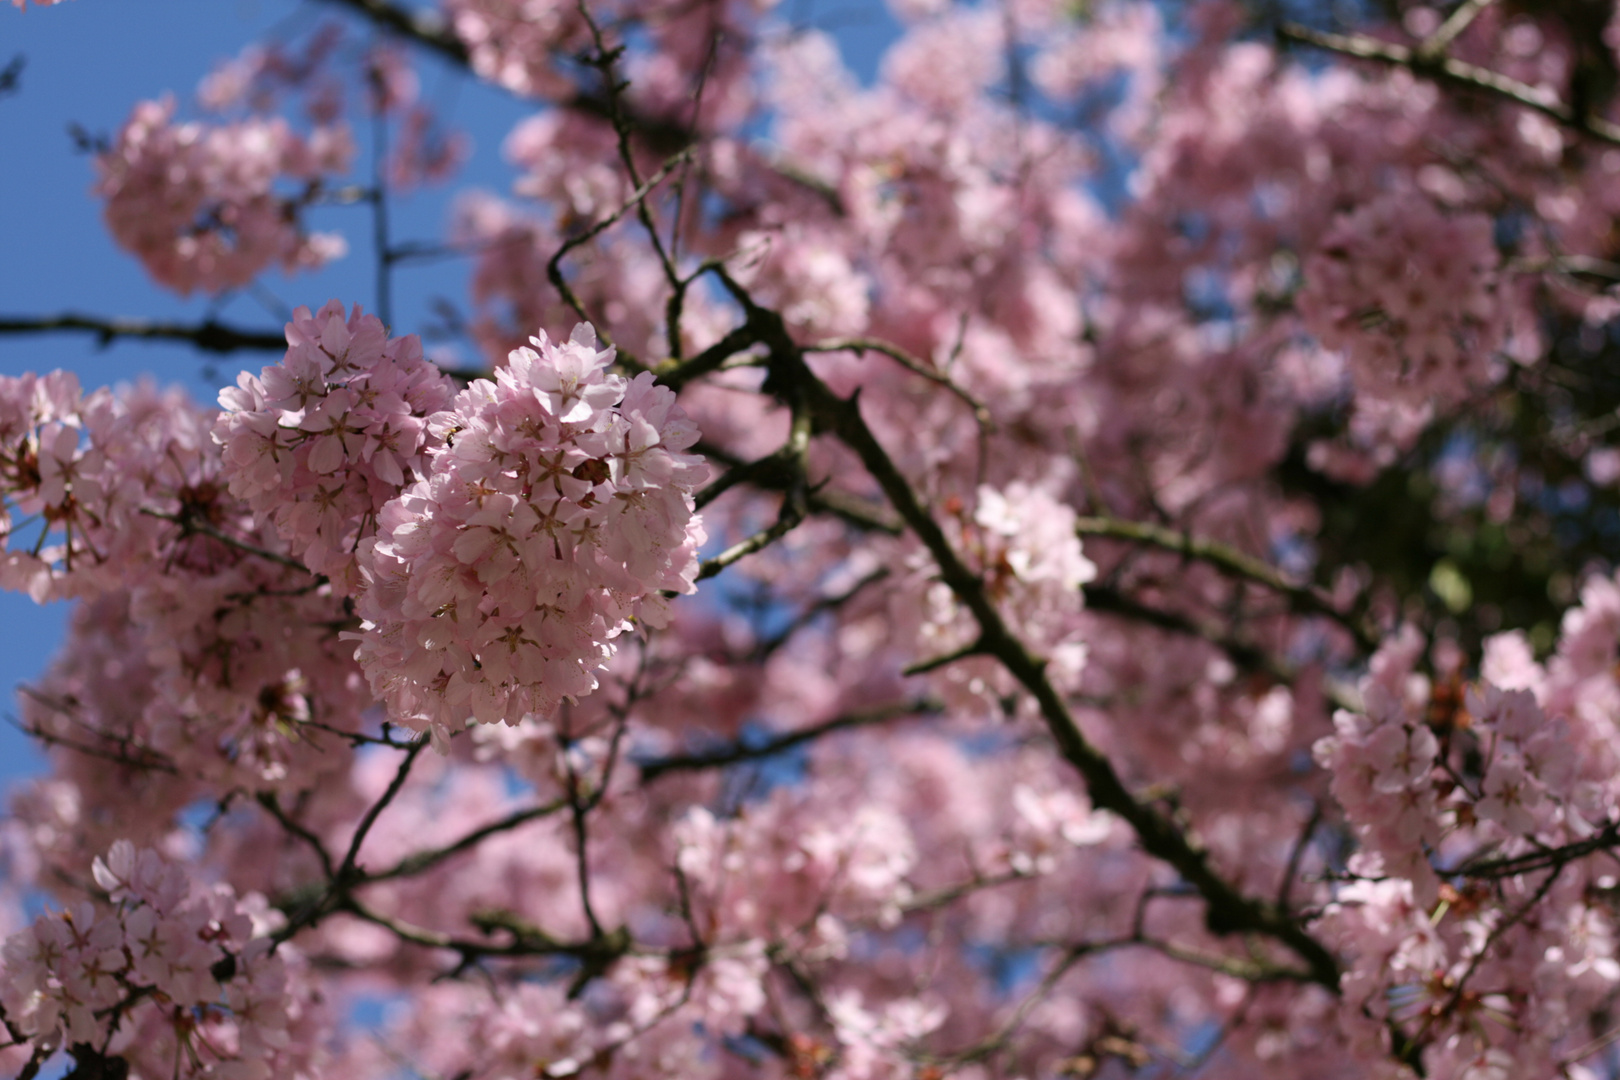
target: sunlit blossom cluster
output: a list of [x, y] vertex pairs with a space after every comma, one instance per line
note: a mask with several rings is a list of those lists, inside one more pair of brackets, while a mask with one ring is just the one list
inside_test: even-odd
[[427, 436], [427, 417], [445, 407], [453, 394], [453, 383], [423, 357], [418, 337], [388, 338], [380, 320], [355, 308], [346, 318], [341, 303], [333, 300], [314, 315], [300, 307], [287, 329], [289, 348], [285, 358], [256, 377], [244, 372], [235, 387], [221, 391], [222, 415], [214, 436], [221, 443], [232, 493], [270, 522], [310, 568], [352, 592], [357, 584], [356, 553], [360, 541], [373, 533], [380, 508], [421, 471]]
[[645, 372], [631, 381], [608, 371], [614, 352], [598, 348], [593, 329], [581, 323], [567, 342], [553, 343], [544, 333], [512, 354], [494, 381], [476, 380], [428, 423], [433, 440], [424, 474], [378, 511], [377, 534], [361, 544], [360, 663], [397, 720], [444, 735], [472, 720], [516, 722], [596, 689], [598, 667], [612, 655], [612, 641], [637, 621], [658, 627], [667, 620], [664, 592], [691, 593], [704, 531], [692, 512], [692, 491], [709, 473], [698, 457], [685, 453], [698, 435], [670, 392]]

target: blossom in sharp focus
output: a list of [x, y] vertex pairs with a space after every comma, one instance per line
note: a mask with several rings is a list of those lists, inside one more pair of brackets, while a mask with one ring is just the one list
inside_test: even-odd
[[567, 342], [553, 344], [544, 332], [513, 353], [494, 381], [476, 380], [428, 422], [434, 442], [423, 475], [380, 510], [376, 535], [359, 546], [363, 587], [356, 606], [363, 621], [357, 657], [396, 721], [442, 735], [472, 721], [517, 723], [595, 690], [597, 669], [614, 653], [613, 640], [639, 620], [658, 626], [666, 619], [665, 593], [693, 592], [702, 527], [694, 513], [693, 492], [709, 473], [701, 458], [685, 453], [699, 435], [669, 391], [644, 372], [631, 381], [609, 371], [614, 350], [598, 348], [593, 328], [580, 323]]

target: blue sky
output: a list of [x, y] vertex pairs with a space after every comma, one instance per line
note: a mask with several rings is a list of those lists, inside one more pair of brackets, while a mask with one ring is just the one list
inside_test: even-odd
[[[245, 294], [221, 301], [177, 298], [153, 285], [135, 261], [114, 247], [101, 223], [99, 202], [92, 197], [93, 160], [76, 147], [69, 129], [112, 135], [136, 102], [171, 93], [184, 105], [203, 75], [256, 39], [293, 37], [337, 13], [337, 6], [317, 0], [78, 0], [20, 12], [0, 0], [0, 68], [17, 55], [25, 58], [18, 91], [0, 98], [0, 316], [33, 316], [65, 311], [198, 321], [210, 315], [247, 327], [279, 329], [273, 304], [318, 306], [333, 296], [371, 306], [373, 292], [368, 221], [362, 208], [329, 208], [313, 219], [317, 227], [347, 234], [351, 255], [320, 272], [289, 279], [272, 272], [263, 281], [274, 304]], [[184, 386], [206, 402], [244, 366], [260, 367], [273, 356], [237, 354], [210, 360], [184, 347], [124, 342], [100, 350], [86, 335], [0, 336], [0, 374], [72, 368], [87, 388], [147, 376]], [[460, 181], [449, 190], [433, 189], [393, 208], [394, 238], [438, 239], [452, 192], [471, 183], [504, 192], [512, 176], [499, 157], [502, 138], [529, 108], [505, 94], [460, 78], [430, 59], [420, 57], [423, 95], [473, 138], [473, 155]], [[68, 613], [63, 605], [40, 607], [16, 594], [0, 593], [0, 718], [16, 715], [11, 688], [40, 674], [60, 641]], [[876, 0], [788, 0], [778, 11], [798, 23], [822, 26], [836, 34], [851, 66], [866, 80], [897, 29]], [[395, 321], [400, 332], [417, 329], [434, 294], [464, 299], [465, 265], [455, 262], [402, 271], [395, 279]], [[28, 741], [8, 724], [0, 724], [0, 785], [41, 769], [41, 760]]]

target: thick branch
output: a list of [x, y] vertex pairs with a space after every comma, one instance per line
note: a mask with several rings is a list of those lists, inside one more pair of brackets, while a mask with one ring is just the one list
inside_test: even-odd
[[380, 0], [327, 0], [327, 2], [350, 9], [377, 24], [408, 39], [462, 66], [466, 66], [471, 62], [468, 50], [437, 10], [415, 11], [402, 5]]
[[210, 319], [196, 324], [155, 321], [136, 318], [104, 317], [71, 312], [51, 316], [29, 317], [0, 317], [0, 335], [37, 334], [66, 331], [91, 333], [104, 346], [119, 338], [185, 342], [203, 351], [222, 354], [238, 351], [286, 352], [287, 344], [284, 332], [242, 329]]
[[761, 328], [771, 361], [766, 390], [795, 398], [808, 407], [820, 427], [833, 433], [858, 456], [896, 511], [934, 557], [942, 579], [977, 622], [984, 651], [995, 656], [1034, 699], [1064, 758], [1082, 774], [1094, 804], [1119, 815], [1131, 825], [1146, 851], [1170, 864], [1207, 901], [1206, 921], [1214, 933], [1257, 932], [1281, 941], [1307, 962], [1312, 980], [1336, 991], [1339, 980], [1338, 959], [1276, 904], [1243, 894], [1215, 870], [1202, 843], [1154, 805], [1131, 794], [1110, 760], [1085, 737], [1061, 694], [1046, 676], [1046, 661], [1031, 654], [1006, 623], [989, 596], [981, 579], [962, 559], [862, 417], [857, 398], [841, 399], [811, 371], [778, 314], [759, 308], [749, 295], [721, 270], [721, 282]]

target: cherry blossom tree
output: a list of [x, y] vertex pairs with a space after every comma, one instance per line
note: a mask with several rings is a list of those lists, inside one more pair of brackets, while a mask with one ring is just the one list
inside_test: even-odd
[[[247, 47], [198, 86], [142, 103], [95, 149], [93, 186], [112, 239], [165, 289], [217, 298], [352, 256], [348, 235], [312, 227], [313, 208], [341, 204], [377, 246], [373, 295], [305, 298], [283, 329], [110, 314], [0, 315], [0, 333], [176, 339], [210, 355], [260, 355], [209, 403], [149, 383], [86, 391], [70, 372], [0, 377], [0, 585], [74, 606], [67, 643], [18, 706], [50, 769], [16, 788], [0, 829], [0, 1064], [9, 1075], [438, 1080], [1048, 1077], [1620, 1077], [1620, 101], [1620, 18], [1608, 0], [1321, 5], [1209, 0], [890, 0], [903, 30], [869, 84], [850, 74], [832, 38], [770, 0], [319, 0], [324, 21]], [[428, 57], [531, 107], [507, 140], [508, 191], [462, 190], [441, 236], [395, 236], [388, 212], [422, 186], [459, 183], [469, 145], [419, 90]], [[471, 288], [448, 315], [397, 305], [392, 284], [421, 252], [465, 261]]]

